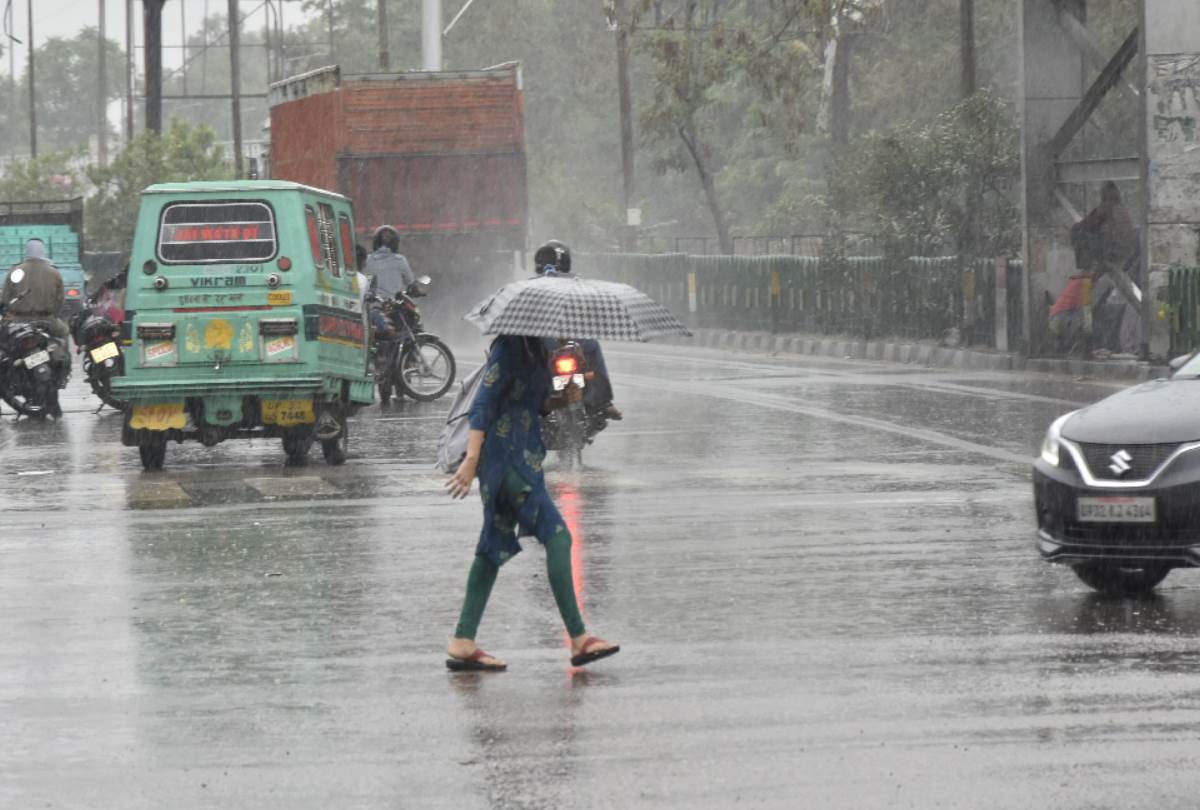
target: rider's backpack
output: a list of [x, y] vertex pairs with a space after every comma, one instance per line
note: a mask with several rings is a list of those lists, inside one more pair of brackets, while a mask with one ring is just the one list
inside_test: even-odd
[[469, 412], [476, 393], [482, 383], [486, 362], [462, 380], [460, 389], [452, 401], [445, 425], [439, 438], [436, 469], [453, 474], [466, 457], [470, 427]]

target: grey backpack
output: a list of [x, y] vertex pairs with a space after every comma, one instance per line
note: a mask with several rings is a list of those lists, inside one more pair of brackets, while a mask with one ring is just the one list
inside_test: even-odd
[[453, 475], [466, 457], [470, 427], [469, 412], [476, 393], [481, 384], [487, 363], [485, 362], [463, 380], [459, 391], [452, 401], [445, 425], [439, 438], [436, 469]]

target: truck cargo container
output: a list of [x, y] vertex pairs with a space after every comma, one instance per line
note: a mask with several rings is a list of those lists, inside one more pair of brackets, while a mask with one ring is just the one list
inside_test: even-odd
[[526, 244], [527, 202], [521, 69], [514, 62], [485, 70], [343, 75], [335, 65], [277, 82], [270, 87], [270, 143], [267, 171], [271, 177], [338, 191], [354, 201], [359, 242], [369, 249], [370, 236], [378, 225], [391, 224], [401, 236], [401, 248], [417, 272], [441, 275], [443, 292], [457, 288], [474, 293], [508, 279]]

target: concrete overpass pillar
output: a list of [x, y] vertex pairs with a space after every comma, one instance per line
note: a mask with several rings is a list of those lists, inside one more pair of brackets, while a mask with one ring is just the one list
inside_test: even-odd
[[1194, 0], [1142, 0], [1143, 63], [1145, 80], [1144, 165], [1146, 188], [1146, 227], [1143, 232], [1143, 257], [1147, 264], [1150, 293], [1145, 304], [1149, 354], [1163, 358], [1169, 347], [1169, 322], [1164, 318], [1167, 269], [1173, 265], [1200, 266], [1200, 4]]

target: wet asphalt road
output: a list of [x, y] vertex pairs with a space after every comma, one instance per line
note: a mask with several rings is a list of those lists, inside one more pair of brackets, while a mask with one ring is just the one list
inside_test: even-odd
[[575, 535], [575, 568], [588, 628], [622, 643], [621, 654], [585, 670], [572, 670], [536, 543], [503, 569], [478, 640], [511, 664], [504, 675], [450, 675], [442, 651], [457, 614], [479, 520], [478, 501], [451, 502], [430, 465], [445, 404], [367, 409], [354, 423], [347, 466], [286, 469], [277, 443], [170, 446], [166, 473], [143, 475], [135, 451], [119, 446], [119, 416], [93, 413], [77, 371], [63, 424], [0, 424], [0, 808], [606, 808], [610, 807], [1009, 808], [1194, 808], [1200, 786], [1200, 572], [1174, 572], [1150, 600], [1101, 600], [1065, 570], [1040, 563], [1033, 548], [1029, 461], [1051, 418], [1113, 389], [1070, 381], [814, 359], [781, 360], [657, 346], [612, 346], [608, 357], [626, 419], [601, 435], [580, 472], [549, 471], [553, 492]]

